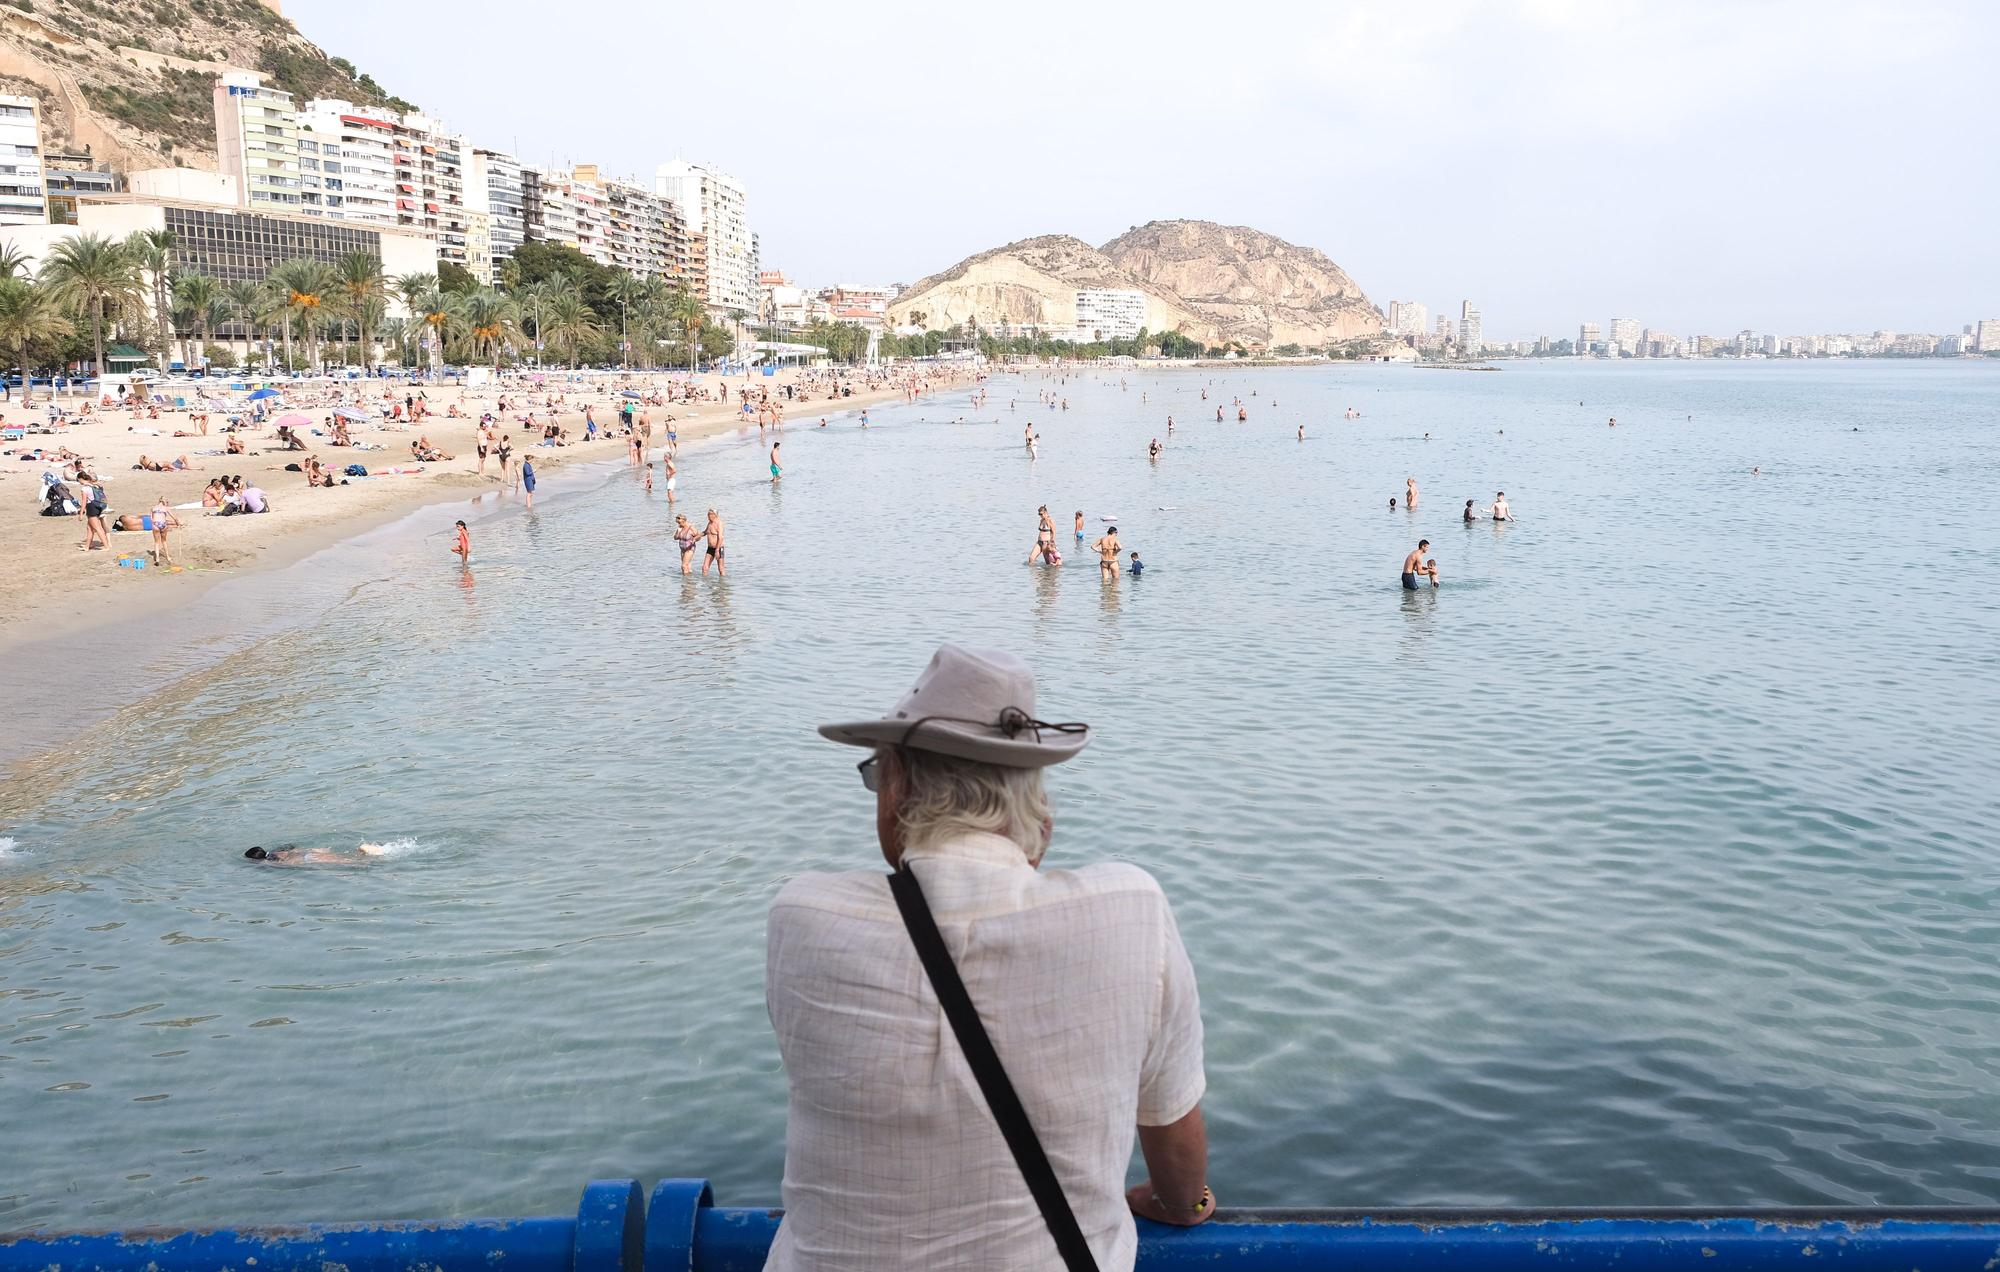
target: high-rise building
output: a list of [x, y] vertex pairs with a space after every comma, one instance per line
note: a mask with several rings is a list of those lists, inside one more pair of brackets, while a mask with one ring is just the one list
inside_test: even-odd
[[1407, 301], [1391, 301], [1389, 306], [1387, 334], [1408, 336], [1413, 335], [1421, 337], [1429, 327], [1429, 318], [1426, 306], [1419, 302]]
[[1736, 351], [1739, 356], [1744, 356], [1761, 351], [1761, 339], [1758, 334], [1752, 330], [1746, 329], [1739, 332], [1736, 338]]
[[440, 261], [464, 266], [466, 218], [463, 190], [463, 139], [445, 131], [438, 122], [418, 112], [407, 112], [395, 121], [392, 139], [396, 221], [405, 231], [428, 232], [438, 239]]
[[1468, 299], [1462, 302], [1459, 328], [1459, 342], [1464, 356], [1477, 357], [1484, 347], [1482, 315], [1479, 310], [1473, 307]]
[[30, 96], [0, 94], [0, 224], [31, 224], [48, 222], [51, 218], [45, 179], [38, 100]]
[[1434, 343], [1439, 346], [1449, 347], [1454, 341], [1454, 330], [1452, 322], [1448, 315], [1441, 314], [1437, 317], [1434, 338]]
[[1616, 355], [1636, 355], [1641, 340], [1642, 328], [1638, 320], [1616, 317], [1610, 320], [1608, 331], [1608, 351]]
[[[322, 201], [334, 193], [330, 181], [338, 180], [339, 219], [375, 226], [398, 226], [395, 167], [396, 127], [394, 114], [335, 99], [313, 99], [298, 114], [301, 163], [312, 154], [306, 148], [309, 142], [318, 145]], [[337, 178], [325, 168], [330, 157], [339, 165]]]
[[217, 135], [219, 171], [234, 178], [242, 205], [256, 211], [296, 213], [303, 209], [298, 141], [299, 125], [290, 93], [267, 86], [261, 73], [229, 70], [218, 77], [214, 87], [214, 112]]
[[[712, 167], [677, 159], [657, 168], [655, 191], [675, 202], [685, 220], [691, 248], [696, 235], [702, 237], [705, 267], [700, 270], [705, 285], [701, 295], [711, 310], [754, 312], [757, 304], [752, 237], [747, 221], [747, 192], [738, 180]], [[691, 260], [690, 274], [696, 273]]]
[[2000, 319], [1979, 320], [1974, 326], [1973, 335], [1973, 348], [1982, 353], [2000, 351]]
[[465, 198], [468, 214], [484, 213], [488, 218], [489, 255], [495, 270], [525, 241], [526, 233], [524, 177], [520, 163], [510, 154], [475, 147], [467, 157]]
[[1590, 322], [1580, 323], [1576, 351], [1580, 355], [1589, 355], [1595, 352], [1602, 339], [1602, 332], [1598, 324]]

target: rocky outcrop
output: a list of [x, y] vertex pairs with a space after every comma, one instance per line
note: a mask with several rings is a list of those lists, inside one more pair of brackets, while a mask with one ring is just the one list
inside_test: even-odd
[[1139, 290], [1145, 296], [1146, 329], [1158, 333], [1177, 331], [1211, 346], [1236, 341], [1248, 347], [1293, 344], [1314, 348], [1379, 333], [1383, 317], [1348, 275], [1322, 253], [1249, 229], [1196, 221], [1166, 221], [1135, 228], [1099, 249], [1071, 236], [1046, 234], [980, 253], [908, 287], [889, 309], [894, 325], [941, 330], [972, 322], [983, 328], [1031, 325], [1053, 330], [1073, 327], [1077, 289]]
[[1102, 253], [1081, 240], [1065, 235], [1044, 235], [983, 252], [908, 287], [889, 309], [891, 323], [930, 329], [945, 329], [970, 323], [989, 329], [1005, 325], [1068, 329], [1076, 323], [1075, 292], [1080, 289], [1134, 289], [1146, 292], [1147, 328], [1156, 332], [1205, 326], [1204, 321], [1169, 292], [1133, 281]]
[[1320, 346], [1381, 333], [1384, 317], [1343, 269], [1317, 249], [1295, 245], [1254, 229], [1197, 221], [1155, 221], [1128, 231], [1104, 246], [1102, 253], [1124, 273], [1177, 296], [1220, 328], [1225, 338], [1247, 344]]

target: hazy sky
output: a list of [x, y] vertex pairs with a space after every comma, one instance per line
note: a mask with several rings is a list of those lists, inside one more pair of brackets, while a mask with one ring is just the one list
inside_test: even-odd
[[536, 164], [595, 161], [613, 173], [644, 175], [675, 155], [716, 163], [746, 181], [764, 263], [807, 283], [912, 281], [971, 253], [1037, 233], [1071, 233], [1097, 245], [1146, 220], [1186, 217], [1249, 225], [1327, 252], [1378, 304], [1414, 298], [1437, 312], [1472, 297], [1492, 338], [1574, 334], [1577, 322], [1627, 316], [1679, 333], [1952, 330], [2000, 312], [1999, 3], [1610, 2], [1113, 4], [1021, 0], [1007, 5], [645, 4], [605, 1], [284, 0], [302, 33], [473, 139]]

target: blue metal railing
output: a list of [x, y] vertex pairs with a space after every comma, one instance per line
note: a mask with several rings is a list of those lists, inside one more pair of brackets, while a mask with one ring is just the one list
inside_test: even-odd
[[[1140, 1221], [1139, 1272], [1301, 1272], [1330, 1269], [1345, 1272], [1742, 1272], [1838, 1265], [1838, 1272], [1992, 1272], [2000, 1267], [2000, 1211], [1944, 1209], [1669, 1211], [1380, 1210], [1226, 1210], [1199, 1228], [1175, 1229]], [[112, 1233], [0, 1233], [0, 1272], [194, 1272], [341, 1268], [348, 1272], [391, 1272], [418, 1267], [448, 1272], [754, 1272], [762, 1266], [781, 1214], [773, 1208], [715, 1208], [706, 1180], [662, 1180], [647, 1202], [635, 1180], [594, 1181], [586, 1187], [576, 1217], [365, 1224], [318, 1224], [182, 1231], [149, 1227]]]

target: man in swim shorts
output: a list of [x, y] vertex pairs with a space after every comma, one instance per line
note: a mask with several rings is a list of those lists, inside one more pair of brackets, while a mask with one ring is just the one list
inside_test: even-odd
[[726, 575], [726, 549], [724, 539], [724, 525], [718, 513], [712, 508], [707, 511], [707, 523], [704, 533], [707, 540], [706, 552], [702, 563], [701, 574], [705, 578], [711, 561], [716, 565], [718, 580]]
[[1406, 558], [1402, 566], [1401, 585], [1406, 590], [1418, 590], [1417, 578], [1425, 573], [1424, 554], [1429, 546], [1429, 540], [1421, 540], [1416, 548]]

